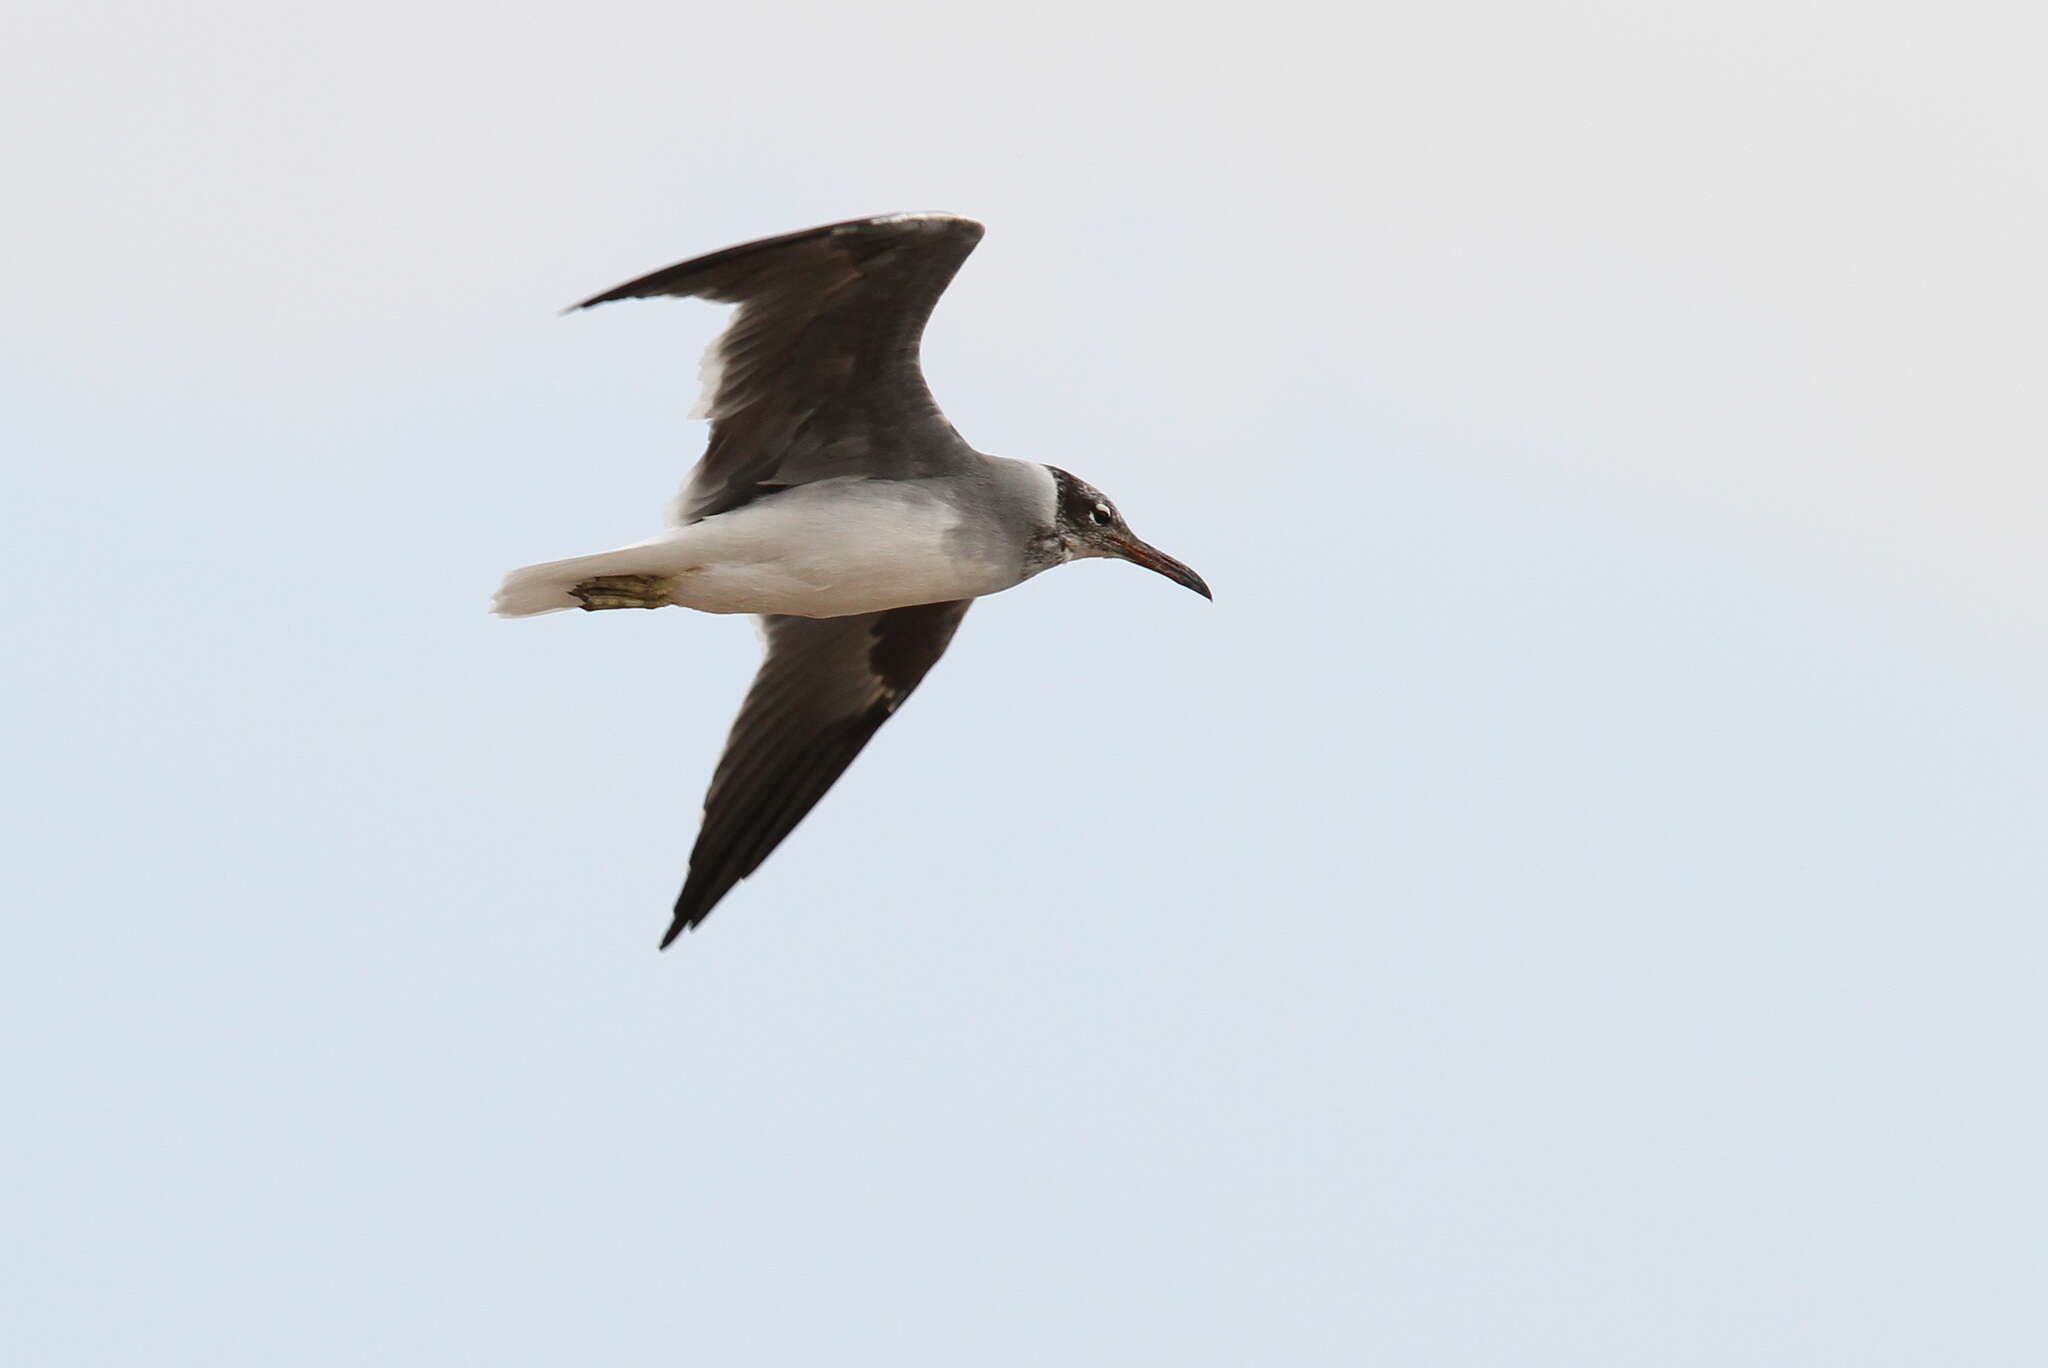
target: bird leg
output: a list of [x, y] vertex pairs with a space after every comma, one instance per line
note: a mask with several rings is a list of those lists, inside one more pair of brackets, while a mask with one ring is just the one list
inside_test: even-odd
[[593, 577], [576, 585], [569, 591], [586, 611], [632, 608], [654, 609], [671, 604], [675, 581], [671, 576], [641, 574]]

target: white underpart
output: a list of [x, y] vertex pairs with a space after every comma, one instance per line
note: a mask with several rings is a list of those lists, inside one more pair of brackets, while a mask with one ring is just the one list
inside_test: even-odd
[[672, 602], [703, 611], [833, 617], [989, 594], [1016, 584], [1020, 567], [1007, 557], [997, 561], [962, 554], [959, 541], [947, 535], [961, 524], [956, 509], [909, 484], [847, 478], [805, 484], [639, 544], [604, 553], [528, 567], [508, 575], [493, 607], [502, 616], [525, 616], [579, 606], [569, 590], [593, 577], [635, 574], [673, 578]]

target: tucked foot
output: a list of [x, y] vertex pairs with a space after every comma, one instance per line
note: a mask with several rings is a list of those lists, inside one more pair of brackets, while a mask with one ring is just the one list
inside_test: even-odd
[[630, 574], [597, 577], [578, 583], [570, 592], [586, 611], [632, 608], [654, 609], [672, 604], [671, 594], [675, 586], [672, 577], [656, 575]]

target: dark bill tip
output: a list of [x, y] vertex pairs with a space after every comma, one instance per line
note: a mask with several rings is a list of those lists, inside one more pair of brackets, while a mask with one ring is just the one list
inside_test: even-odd
[[1213, 595], [1201, 576], [1184, 563], [1135, 538], [1119, 539], [1118, 552], [1124, 559], [1161, 575], [1213, 602]]

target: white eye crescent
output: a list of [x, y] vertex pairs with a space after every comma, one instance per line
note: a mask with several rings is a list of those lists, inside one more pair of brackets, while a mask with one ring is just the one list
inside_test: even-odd
[[1112, 522], [1113, 515], [1110, 509], [1105, 505], [1098, 504], [1090, 512], [1091, 520], [1098, 525], [1106, 525]]

